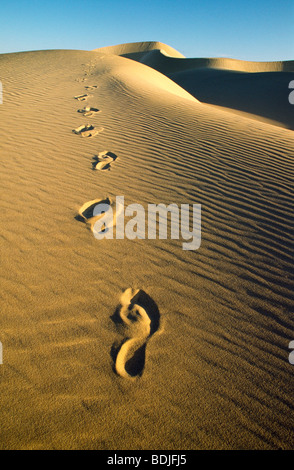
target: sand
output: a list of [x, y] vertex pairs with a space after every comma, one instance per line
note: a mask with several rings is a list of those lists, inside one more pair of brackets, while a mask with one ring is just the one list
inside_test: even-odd
[[[181, 449], [293, 449], [293, 365], [288, 362], [290, 340], [294, 340], [293, 301], [293, 108], [288, 101], [288, 83], [293, 75], [293, 63], [245, 63], [228, 59], [187, 59], [162, 43], [140, 43], [90, 51], [54, 50], [0, 55], [0, 78], [3, 84], [3, 103], [0, 107], [1, 203], [0, 237], [1, 265], [0, 341], [3, 345], [3, 362], [0, 366], [0, 449]], [[96, 240], [91, 230], [95, 216], [92, 203], [113, 200], [124, 195], [126, 204], [202, 204], [202, 241], [199, 250], [183, 251], [181, 240]]]

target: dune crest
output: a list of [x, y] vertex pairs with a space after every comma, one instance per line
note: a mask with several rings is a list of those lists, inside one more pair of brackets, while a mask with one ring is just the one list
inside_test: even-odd
[[185, 57], [175, 49], [163, 43], [156, 41], [152, 41], [150, 42], [140, 42], [128, 43], [117, 45], [104, 47], [92, 50], [95, 52], [99, 52], [103, 54], [110, 54], [122, 56], [130, 58], [136, 58], [136, 60], [140, 58], [150, 51], [157, 50], [161, 50], [164, 55], [171, 57]]

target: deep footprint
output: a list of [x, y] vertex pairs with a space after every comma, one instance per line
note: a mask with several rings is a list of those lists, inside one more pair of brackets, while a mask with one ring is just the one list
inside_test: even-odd
[[145, 358], [147, 342], [154, 333], [158, 330], [160, 316], [158, 308], [156, 304], [150, 296], [144, 291], [139, 289], [135, 290], [129, 288], [121, 295], [120, 304], [112, 318], [115, 323], [122, 326], [125, 337], [119, 348], [112, 347], [112, 355], [114, 362], [114, 368], [116, 373], [122, 377], [131, 379], [142, 376], [145, 366]]
[[78, 112], [82, 114], [86, 117], [91, 117], [96, 114], [102, 111], [98, 110], [100, 109], [89, 107], [91, 106], [87, 106], [82, 109], [79, 109]]
[[84, 95], [80, 95], [73, 97], [79, 101], [85, 101], [91, 96], [87, 94], [82, 94]]
[[[116, 220], [119, 215], [123, 210], [123, 205], [117, 207], [111, 199], [107, 197], [108, 198], [102, 199], [98, 199], [92, 200], [83, 204], [79, 210], [78, 215], [74, 217], [77, 220], [86, 223], [93, 233], [95, 237], [99, 239], [103, 238], [107, 231], [112, 231], [116, 224]], [[105, 212], [111, 211], [111, 217], [108, 222], [106, 227], [104, 223], [99, 223], [103, 216]]]
[[74, 133], [82, 136], [83, 137], [89, 137], [87, 138], [93, 137], [103, 131], [104, 129], [103, 127], [97, 128], [89, 124], [85, 125], [82, 125], [72, 131]]
[[79, 219], [85, 222], [86, 222], [93, 218], [94, 216], [94, 210], [97, 205], [102, 204], [106, 204], [111, 205], [111, 201], [108, 197], [104, 199], [98, 199], [92, 200], [83, 204], [79, 210]]
[[90, 86], [85, 86], [85, 89], [90, 91], [91, 90], [97, 89], [99, 87], [97, 85], [94, 85]]
[[111, 168], [111, 164], [117, 159], [117, 155], [111, 152], [107, 151], [103, 151], [93, 157], [92, 168], [94, 170], [110, 170]]

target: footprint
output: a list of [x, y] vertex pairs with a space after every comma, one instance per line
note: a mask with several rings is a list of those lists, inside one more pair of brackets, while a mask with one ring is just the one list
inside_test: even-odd
[[[117, 206], [109, 197], [102, 199], [97, 199], [89, 201], [82, 205], [78, 212], [78, 215], [74, 218], [77, 220], [86, 223], [94, 234], [95, 238], [99, 239], [103, 238], [107, 231], [111, 230], [115, 227], [117, 218], [124, 210], [124, 206], [122, 205]], [[107, 225], [103, 224], [101, 228], [101, 223], [98, 222], [109, 209], [110, 216]], [[112, 216], [110, 215], [112, 210]]]
[[90, 86], [85, 86], [85, 89], [90, 91], [91, 90], [97, 89], [99, 87], [97, 85], [94, 85]]
[[107, 151], [103, 151], [93, 157], [92, 168], [94, 170], [109, 170], [111, 169], [111, 165], [117, 158], [117, 157], [114, 153]]
[[86, 117], [91, 117], [96, 114], [100, 112], [102, 112], [98, 109], [87, 106], [82, 109], [79, 109], [78, 112], [82, 114]]
[[97, 128], [89, 124], [85, 125], [82, 125], [72, 131], [74, 133], [82, 136], [83, 137], [93, 137], [103, 131], [104, 129], [103, 127]]
[[111, 205], [111, 201], [108, 197], [104, 199], [97, 199], [89, 201], [82, 205], [78, 212], [78, 216], [76, 217], [77, 219], [86, 223], [91, 221], [94, 217], [94, 210], [97, 205], [102, 204], [106, 204]]
[[88, 99], [90, 96], [91, 95], [85, 94], [81, 95], [80, 95], [73, 97], [76, 99], [80, 101], [84, 101]]
[[122, 377], [131, 379], [142, 376], [145, 366], [145, 359], [147, 342], [154, 333], [158, 330], [160, 316], [158, 308], [156, 304], [150, 296], [144, 291], [140, 289], [136, 290], [129, 288], [121, 295], [120, 304], [112, 318], [115, 323], [121, 325], [125, 338], [119, 347], [113, 346], [111, 353], [114, 363], [115, 372]]

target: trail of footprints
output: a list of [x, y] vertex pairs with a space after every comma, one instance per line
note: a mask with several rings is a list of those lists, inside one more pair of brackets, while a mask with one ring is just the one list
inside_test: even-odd
[[[94, 137], [103, 131], [105, 129], [102, 127], [96, 127], [88, 123], [80, 125], [77, 129], [73, 129], [73, 133], [77, 134], [84, 138], [90, 138]], [[89, 118], [94, 116], [101, 111], [97, 108], [89, 106], [86, 106], [82, 109], [78, 109], [77, 112], [81, 114], [85, 117]], [[79, 101], [86, 101], [93, 96], [86, 93], [79, 95], [75, 96], [74, 98]], [[88, 91], [89, 90], [94, 90], [98, 88], [97, 84], [91, 86], [87, 86], [84, 88]]]
[[[92, 168], [94, 170], [110, 170], [112, 163], [118, 158], [114, 153], [107, 151], [103, 151], [93, 157]], [[79, 135], [83, 138], [91, 138], [96, 136], [105, 129], [102, 127], [96, 127], [89, 123], [81, 125], [72, 131], [74, 134]], [[95, 107], [90, 106], [86, 106], [83, 108], [76, 111], [81, 114], [85, 117], [89, 118], [94, 116], [101, 112], [101, 110]], [[80, 101], [85, 101], [93, 96], [86, 93], [78, 95], [73, 98]], [[88, 91], [92, 91], [97, 89], [99, 87], [96, 85], [88, 85], [84, 87]], [[86, 80], [85, 77], [82, 81]]]
[[[120, 299], [120, 303], [115, 312], [111, 317], [122, 335], [124, 339], [119, 343], [114, 343], [111, 350], [111, 356], [113, 360], [114, 370], [119, 376], [129, 379], [135, 379], [140, 377], [143, 373], [145, 365], [146, 346], [152, 335], [158, 330], [160, 316], [158, 308], [156, 304], [150, 296], [143, 290], [128, 288], [123, 293]], [[77, 220], [87, 223], [95, 234], [95, 224], [101, 215], [101, 210], [99, 213], [99, 206], [106, 204], [113, 208], [113, 203], [109, 198], [89, 201], [82, 205], [76, 218]], [[118, 157], [112, 152], [106, 150], [99, 153], [93, 157], [92, 165], [92, 169], [101, 171], [110, 170], [112, 165]], [[77, 129], [73, 129], [73, 133], [85, 138], [91, 138], [96, 136], [105, 129], [102, 127], [96, 127], [89, 123], [80, 125]], [[96, 116], [101, 111], [97, 108], [86, 106], [82, 109], [79, 109], [77, 112], [88, 118]], [[86, 93], [73, 97], [79, 101], [86, 101], [93, 96]], [[98, 85], [89, 85], [84, 87], [87, 92], [96, 90]], [[117, 213], [113, 216], [113, 225], [115, 225]], [[88, 79], [85, 77], [77, 81], [84, 81]]]

